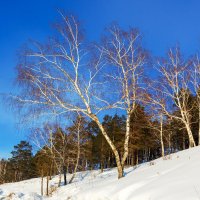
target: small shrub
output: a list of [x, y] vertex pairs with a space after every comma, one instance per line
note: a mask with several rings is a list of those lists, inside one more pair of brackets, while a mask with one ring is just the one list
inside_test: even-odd
[[52, 185], [50, 186], [49, 195], [51, 195], [56, 191], [58, 187], [54, 185]]
[[150, 166], [155, 165], [155, 162], [152, 161], [150, 162], [149, 163]]

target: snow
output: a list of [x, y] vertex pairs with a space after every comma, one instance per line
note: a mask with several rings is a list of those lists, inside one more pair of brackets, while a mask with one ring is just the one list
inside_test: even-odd
[[[191, 149], [172, 154], [164, 159], [161, 158], [147, 163], [142, 164], [136, 167], [130, 167], [125, 169], [126, 176], [118, 181], [117, 176], [117, 172], [116, 168], [106, 170], [102, 173], [98, 170], [79, 172], [72, 184], [66, 186], [62, 186], [55, 191], [53, 193], [50, 197], [40, 196], [40, 178], [32, 179], [20, 182], [0, 185], [0, 199], [27, 200], [73, 200], [200, 200], [200, 147], [196, 147]], [[54, 177], [51, 181], [51, 186], [56, 186], [58, 182], [58, 177]], [[68, 179], [71, 175], [69, 175]]]

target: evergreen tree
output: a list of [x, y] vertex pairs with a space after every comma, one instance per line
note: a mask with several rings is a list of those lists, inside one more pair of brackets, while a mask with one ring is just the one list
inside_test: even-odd
[[32, 147], [27, 141], [21, 141], [18, 145], [14, 146], [14, 150], [11, 153], [13, 158], [9, 159], [10, 163], [11, 170], [13, 171], [14, 179], [12, 180], [17, 181], [19, 181], [27, 179], [34, 177], [35, 171], [35, 166], [33, 162]]

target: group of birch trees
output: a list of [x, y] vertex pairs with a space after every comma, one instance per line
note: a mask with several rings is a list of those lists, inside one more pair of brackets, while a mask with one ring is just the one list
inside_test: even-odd
[[[131, 117], [137, 112], [137, 105], [141, 105], [145, 108], [145, 112], [149, 112], [151, 117], [148, 123], [148, 128], [157, 135], [162, 151], [162, 157], [165, 154], [164, 139], [167, 130], [168, 145], [170, 149], [171, 133], [169, 126], [174, 123], [179, 124], [186, 132], [189, 147], [193, 147], [199, 144], [200, 139], [195, 140], [192, 130], [192, 124], [200, 123], [200, 95], [199, 91], [200, 77], [200, 66], [198, 55], [185, 59], [181, 53], [179, 48], [170, 49], [167, 55], [163, 58], [154, 61], [142, 44], [142, 37], [140, 33], [137, 29], [130, 28], [126, 30], [121, 29], [117, 24], [113, 24], [107, 28], [100, 42], [90, 43], [86, 40], [82, 27], [77, 19], [73, 16], [66, 16], [61, 13], [62, 20], [55, 25], [57, 31], [54, 37], [52, 37], [44, 44], [37, 42], [32, 42], [27, 48], [22, 51], [17, 68], [17, 81], [19, 85], [20, 91], [18, 95], [11, 95], [25, 120], [34, 119], [45, 121], [59, 118], [60, 121], [67, 123], [70, 114], [75, 114], [83, 117], [89, 121], [94, 122], [97, 126], [110, 149], [115, 160], [118, 171], [118, 178], [124, 177], [124, 167], [128, 160], [130, 161], [130, 147], [132, 139], [138, 140], [130, 131], [135, 128], [131, 126]], [[121, 139], [122, 147], [118, 148], [102, 122], [102, 114], [108, 113], [115, 113], [116, 111], [122, 113], [125, 117], [124, 135]], [[49, 146], [45, 145], [48, 151], [54, 151], [53, 156], [57, 155], [64, 164], [67, 156], [59, 153], [55, 153], [57, 150], [50, 141]], [[41, 138], [41, 130], [35, 132], [35, 138]], [[77, 160], [81, 156], [80, 149], [77, 149]], [[77, 128], [76, 132], [78, 139], [82, 135]], [[198, 110], [195, 120], [193, 114], [194, 109]], [[51, 138], [51, 128], [48, 127], [48, 132]], [[63, 167], [63, 163], [59, 165], [60, 169]], [[65, 137], [60, 139], [65, 142]], [[148, 150], [144, 152], [148, 155]]]

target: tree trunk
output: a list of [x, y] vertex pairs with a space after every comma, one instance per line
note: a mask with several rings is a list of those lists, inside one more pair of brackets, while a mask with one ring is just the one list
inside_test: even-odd
[[101, 144], [101, 154], [100, 163], [101, 173], [103, 173], [104, 166], [104, 162], [103, 158], [104, 160], [103, 155], [103, 139], [102, 137]]
[[184, 151], [185, 149], [185, 133], [183, 131], [183, 139], [182, 143], [183, 147], [182, 147]]
[[103, 164], [104, 166], [102, 158], [100, 164], [101, 173], [103, 173], [104, 168]]
[[134, 162], [134, 150], [132, 150], [131, 163], [131, 164], [133, 167], [135, 163]]
[[196, 146], [192, 133], [191, 129], [188, 123], [185, 123], [187, 131], [187, 132], [189, 139], [189, 148], [194, 147]]
[[190, 123], [190, 119], [188, 115], [188, 113], [186, 110], [184, 113], [184, 109], [179, 110], [181, 111], [181, 115], [183, 120], [182, 121], [184, 124], [186, 128], [189, 140], [189, 148], [194, 147], [196, 146], [193, 135], [191, 130]]
[[17, 170], [15, 170], [15, 177], [14, 181], [17, 182]]
[[47, 175], [46, 190], [46, 194], [48, 197], [49, 193], [49, 175]]
[[168, 135], [168, 143], [169, 155], [171, 152], [171, 133], [172, 135], [171, 130]]
[[44, 177], [43, 173], [43, 169], [42, 168], [41, 175], [41, 196], [43, 196], [43, 181]]
[[129, 154], [128, 159], [128, 166], [132, 165], [131, 164], [131, 156]]
[[151, 154], [151, 148], [149, 148], [148, 155], [148, 162], [151, 158], [150, 159]]
[[77, 156], [75, 168], [72, 176], [69, 182], [69, 184], [72, 183], [73, 180], [76, 174], [77, 169], [79, 164], [80, 154], [80, 136], [78, 131], [78, 138], [77, 151]]
[[62, 186], [61, 185], [61, 171], [59, 169], [59, 178], [58, 187]]
[[129, 144], [130, 130], [130, 123], [131, 113], [128, 113], [126, 121], [126, 132], [125, 137], [124, 148], [124, 152], [121, 163], [123, 169], [124, 169], [124, 165], [128, 155], [129, 150], [128, 146], [129, 148]]
[[92, 115], [92, 119], [96, 122], [101, 131], [101, 132], [105, 138], [112, 150], [114, 154], [117, 166], [118, 174], [118, 179], [122, 178], [124, 174], [123, 173], [123, 167], [121, 163], [119, 154], [115, 146], [109, 137], [104, 129], [104, 128], [98, 119], [95, 115]]
[[50, 181], [52, 178], [52, 171], [53, 165], [53, 161], [52, 161], [50, 166], [49, 177]]
[[110, 168], [111, 164], [111, 155], [109, 154], [111, 154], [109, 150], [108, 164], [108, 168]]
[[161, 150], [161, 154], [163, 158], [165, 156], [164, 149], [163, 135], [163, 116], [161, 113], [160, 120], [160, 136]]
[[164, 148], [164, 144], [162, 139], [161, 142], [161, 154], [163, 158], [165, 155]]
[[85, 165], [85, 172], [88, 168], [88, 163], [86, 158]]
[[139, 164], [138, 159], [139, 161], [138, 156], [138, 151], [137, 149], [136, 160], [136, 165], [138, 165]]
[[66, 175], [67, 171], [65, 164], [63, 167], [64, 181], [64, 185], [67, 185], [67, 179]]

